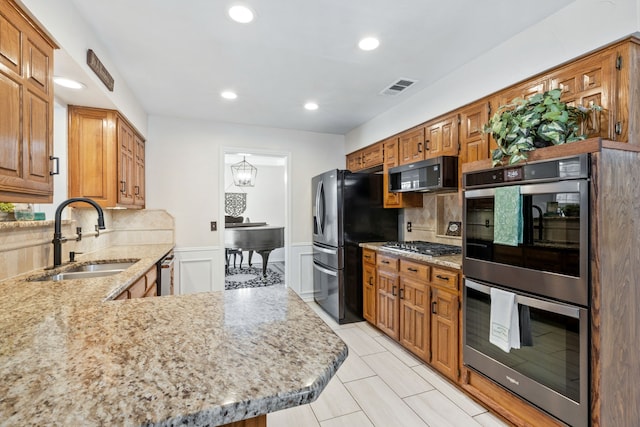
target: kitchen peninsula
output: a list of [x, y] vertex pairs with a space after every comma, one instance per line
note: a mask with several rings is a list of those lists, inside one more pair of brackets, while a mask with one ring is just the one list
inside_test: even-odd
[[140, 260], [121, 273], [108, 277], [57, 281], [28, 281], [47, 271], [36, 271], [0, 281], [0, 417], [6, 425], [221, 425], [247, 419], [266, 425], [266, 413], [314, 401], [347, 356], [347, 347], [297, 295], [286, 287], [271, 287], [116, 301], [112, 300], [172, 249], [172, 245], [139, 245], [135, 246], [115, 246], [78, 257], [81, 263], [93, 260]]

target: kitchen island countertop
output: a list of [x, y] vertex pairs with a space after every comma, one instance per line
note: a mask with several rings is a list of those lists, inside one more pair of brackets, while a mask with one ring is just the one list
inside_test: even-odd
[[111, 300], [171, 249], [171, 244], [114, 247], [78, 257], [79, 262], [98, 259], [141, 259], [133, 266], [116, 276], [79, 280], [32, 282], [27, 279], [44, 274], [44, 270], [0, 281], [0, 425], [178, 425], [193, 426], [218, 425], [250, 418], [315, 400], [347, 356], [347, 346], [291, 289], [279, 286], [116, 301]]

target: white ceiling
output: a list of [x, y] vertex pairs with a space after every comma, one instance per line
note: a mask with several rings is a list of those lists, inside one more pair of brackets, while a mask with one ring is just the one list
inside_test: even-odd
[[[343, 134], [400, 103], [455, 69], [568, 4], [573, 0], [392, 0], [245, 0], [256, 13], [256, 19], [251, 24], [238, 24], [227, 18], [226, 10], [234, 1], [208, 0], [72, 0], [103, 43], [111, 60], [148, 114], [220, 121], [339, 134]], [[378, 93], [400, 77], [420, 81], [398, 96], [388, 98]], [[58, 97], [69, 103], [91, 105], [92, 87], [83, 94], [56, 89]], [[64, 52], [56, 53], [55, 75], [72, 74], [74, 66]], [[358, 39], [373, 34], [382, 42], [377, 50], [365, 53], [357, 48]], [[235, 101], [224, 100], [218, 94], [227, 88], [239, 93]], [[307, 100], [315, 100], [321, 107], [316, 111], [306, 111], [302, 107]], [[103, 103], [98, 96], [94, 103]]]

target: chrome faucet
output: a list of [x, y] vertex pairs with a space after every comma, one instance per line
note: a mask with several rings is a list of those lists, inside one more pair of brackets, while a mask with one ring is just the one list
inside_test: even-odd
[[98, 220], [97, 229], [105, 230], [103, 209], [93, 200], [86, 198], [71, 198], [61, 203], [57, 208], [55, 213], [54, 236], [52, 241], [54, 249], [53, 255], [54, 259], [53, 264], [53, 268], [62, 265], [62, 250], [61, 245], [68, 240], [62, 237], [61, 228], [61, 215], [64, 208], [71, 203], [80, 202], [84, 202], [93, 206], [98, 213]]

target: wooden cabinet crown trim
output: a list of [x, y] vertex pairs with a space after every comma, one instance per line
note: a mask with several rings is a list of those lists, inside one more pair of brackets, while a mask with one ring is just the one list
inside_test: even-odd
[[[640, 37], [633, 34], [619, 39], [561, 63], [528, 77], [474, 100], [468, 103], [411, 127], [388, 136], [376, 142], [365, 147], [366, 148], [389, 139], [399, 137], [406, 133], [408, 133], [425, 126], [432, 122], [437, 121], [462, 110], [471, 107], [477, 103], [485, 100], [488, 101], [503, 92], [507, 92], [527, 83], [536, 81], [550, 74], [558, 72], [562, 68], [596, 55], [600, 54], [606, 50], [621, 47], [626, 44], [631, 43], [640, 46]], [[354, 153], [363, 149], [354, 150]]]

